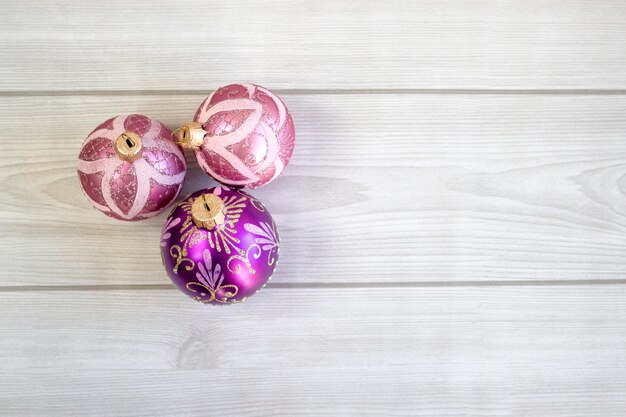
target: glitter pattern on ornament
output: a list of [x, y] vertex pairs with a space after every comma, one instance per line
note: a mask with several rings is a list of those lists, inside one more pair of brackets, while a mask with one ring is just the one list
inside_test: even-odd
[[86, 139], [79, 154], [77, 170], [82, 189], [94, 207], [111, 217], [122, 220], [132, 221], [145, 219], [159, 214], [176, 199], [182, 188], [186, 172], [186, 163], [182, 149], [172, 141], [170, 130], [160, 122], [138, 114], [116, 116], [102, 123]]
[[177, 131], [179, 141], [184, 147], [193, 149], [199, 164], [204, 171], [216, 180], [229, 186], [256, 188], [272, 181], [283, 171], [292, 156], [295, 140], [295, 130], [293, 120], [282, 100], [270, 91], [254, 84], [233, 84], [218, 89], [204, 100], [196, 112], [193, 123], [188, 123]]
[[265, 285], [275, 270], [279, 255], [279, 237], [276, 225], [270, 213], [258, 199], [242, 191], [219, 186], [198, 191], [186, 197], [174, 207], [163, 228], [161, 238], [162, 260], [170, 279], [181, 291], [193, 299], [206, 304], [230, 304], [240, 302], [253, 295]]

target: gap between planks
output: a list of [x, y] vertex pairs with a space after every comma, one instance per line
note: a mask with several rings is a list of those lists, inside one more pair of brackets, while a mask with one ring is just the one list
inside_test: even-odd
[[[357, 289], [380, 288], [428, 288], [447, 287], [451, 288], [466, 287], [502, 287], [559, 286], [612, 285], [626, 285], [626, 279], [618, 279], [596, 280], [529, 280], [507, 281], [455, 281], [391, 282], [367, 283], [268, 283], [264, 290], [279, 289]], [[170, 284], [120, 285], [50, 285], [16, 286], [0, 287], [0, 293], [21, 292], [51, 292], [100, 291], [125, 291], [130, 290], [134, 291], [157, 290], [175, 290], [174, 286]]]
[[[591, 95], [626, 95], [626, 89], [419, 89], [406, 88], [394, 89], [288, 89], [273, 88], [272, 91], [278, 94], [293, 95], [422, 95], [438, 94], [443, 95], [574, 95], [578, 96]], [[34, 91], [8, 90], [0, 91], [0, 97], [51, 97], [74, 96], [158, 96], [181, 95], [200, 95], [205, 94], [211, 89], [193, 89], [187, 90], [165, 89], [163, 90], [64, 90]]]

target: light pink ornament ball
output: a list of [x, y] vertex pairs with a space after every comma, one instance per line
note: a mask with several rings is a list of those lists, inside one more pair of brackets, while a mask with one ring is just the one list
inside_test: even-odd
[[182, 188], [186, 172], [186, 163], [182, 149], [171, 139], [171, 131], [160, 122], [142, 115], [134, 114], [114, 117], [102, 123], [87, 137], [80, 151], [77, 170], [81, 186], [93, 206], [107, 215], [122, 220], [132, 221], [145, 219], [159, 214], [175, 200]]
[[295, 139], [295, 132], [293, 120], [282, 100], [267, 89], [253, 84], [233, 84], [218, 89], [205, 99], [197, 111], [193, 123], [185, 124], [178, 132], [179, 141], [184, 147], [193, 149], [199, 164], [205, 172], [218, 181], [229, 186], [256, 188], [272, 181], [283, 171], [292, 156]]

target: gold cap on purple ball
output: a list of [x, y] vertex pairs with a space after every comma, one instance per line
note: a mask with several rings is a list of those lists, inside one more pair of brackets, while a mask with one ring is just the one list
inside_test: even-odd
[[211, 230], [224, 225], [226, 218], [225, 207], [224, 203], [220, 197], [211, 193], [207, 193], [201, 195], [194, 200], [191, 207], [191, 213], [193, 220], [197, 227], [205, 228]]

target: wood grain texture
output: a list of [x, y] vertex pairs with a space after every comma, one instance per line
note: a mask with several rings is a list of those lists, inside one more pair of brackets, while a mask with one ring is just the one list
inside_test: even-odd
[[626, 310], [624, 285], [583, 286], [343, 289], [268, 289], [246, 303], [228, 308], [210, 307], [191, 302], [175, 290], [95, 291], [48, 291], [0, 293], [0, 362], [0, 416], [39, 416], [60, 415], [85, 416], [280, 416], [284, 415], [447, 416], [622, 416], [626, 406], [623, 394], [626, 387]]
[[620, 0], [596, 2], [582, 1], [496, 1], [468, 0], [426, 1], [392, 0], [383, 3], [363, 1], [234, 1], [222, 2], [121, 0], [102, 2], [33, 0], [18, 2], [3, 1], [0, 19], [0, 91], [204, 90], [239, 81], [249, 81], [280, 89], [626, 89], [626, 4]]
[[[542, 0], [306, 1], [155, 1], [0, 0], [0, 359], [0, 417], [167, 416], [484, 416], [623, 417], [626, 413], [626, 73], [626, 5], [625, 1]], [[95, 211], [81, 193], [74, 168], [82, 140], [99, 122], [119, 113], [144, 113], [175, 127], [188, 120], [206, 93], [220, 85], [244, 81], [259, 83], [281, 94], [293, 114], [298, 134], [294, 158], [280, 179], [254, 193], [272, 210], [282, 234], [281, 260], [270, 285], [250, 300], [237, 306], [213, 308], [192, 302], [171, 286], [159, 259], [158, 237], [165, 215], [135, 224], [114, 221]], [[213, 185], [191, 159], [185, 192]]]
[[[626, 140], [626, 96], [513, 95], [285, 95], [298, 127], [296, 154], [284, 174], [273, 183], [254, 192], [274, 214], [282, 235], [281, 261], [273, 283], [374, 283], [451, 281], [623, 279], [626, 268]], [[13, 97], [0, 99], [0, 120], [4, 128], [0, 136], [0, 214], [1, 286], [141, 284], [169, 284], [159, 257], [158, 237], [166, 214], [144, 222], [130, 224], [109, 219], [92, 208], [80, 190], [75, 171], [76, 156], [84, 137], [93, 127], [116, 113], [139, 112], [153, 116], [173, 127], [190, 117], [202, 96], [97, 96]], [[186, 186], [188, 192], [213, 184], [190, 159], [191, 169]], [[36, 114], [36, 123], [23, 123]]]

